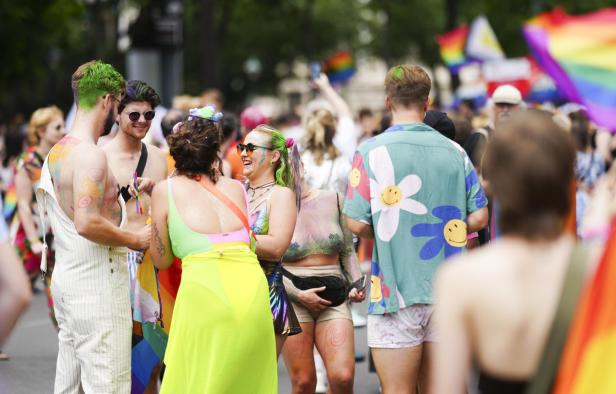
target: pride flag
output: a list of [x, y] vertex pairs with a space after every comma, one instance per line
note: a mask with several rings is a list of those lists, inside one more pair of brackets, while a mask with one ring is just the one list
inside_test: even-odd
[[465, 52], [467, 57], [481, 61], [496, 60], [505, 59], [505, 55], [491, 26], [485, 16], [478, 16], [472, 23], [469, 29], [465, 47]]
[[17, 200], [15, 184], [13, 182], [8, 188], [4, 197], [3, 210], [3, 216], [6, 221], [10, 221], [16, 211], [17, 204]]
[[616, 132], [616, 79], [616, 8], [609, 8], [597, 12], [576, 16], [570, 16], [560, 9], [541, 14], [527, 22], [523, 28], [524, 34], [533, 54], [541, 66], [552, 78], [558, 88], [566, 98], [585, 106], [590, 118], [599, 125]]
[[451, 71], [456, 72], [458, 68], [466, 63], [465, 50], [466, 41], [469, 29], [466, 25], [465, 25], [444, 34], [436, 37], [437, 42], [440, 46], [440, 53], [443, 60], [447, 66]]
[[339, 51], [330, 57], [325, 61], [324, 68], [325, 72], [326, 72], [331, 83], [340, 83], [348, 81], [354, 74], [355, 70], [352, 57], [350, 53], [346, 51]]
[[616, 393], [616, 220], [611, 225], [610, 235], [603, 255], [595, 275], [584, 290], [578, 303], [561, 359], [559, 369], [555, 383], [554, 394], [569, 394], [586, 393], [601, 394]]

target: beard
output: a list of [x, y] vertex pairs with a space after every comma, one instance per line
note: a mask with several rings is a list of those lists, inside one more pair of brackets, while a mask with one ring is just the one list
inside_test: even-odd
[[113, 108], [110, 108], [105, 121], [103, 132], [100, 136], [104, 136], [108, 135], [111, 131], [115, 123], [115, 121], [116, 115], [115, 117]]

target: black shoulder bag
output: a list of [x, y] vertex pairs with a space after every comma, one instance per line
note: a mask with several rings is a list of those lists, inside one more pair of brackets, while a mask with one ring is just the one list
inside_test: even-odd
[[[141, 154], [136, 169], [137, 177], [141, 177], [144, 171], [148, 156], [147, 147], [144, 143], [142, 143]], [[119, 192], [125, 202], [126, 202], [132, 198], [129, 192], [129, 185], [121, 187]]]

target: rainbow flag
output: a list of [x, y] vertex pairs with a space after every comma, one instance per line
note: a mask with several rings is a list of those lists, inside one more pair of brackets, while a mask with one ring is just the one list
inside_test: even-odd
[[467, 60], [465, 56], [465, 46], [469, 30], [467, 26], [465, 25], [437, 37], [436, 40], [440, 46], [440, 53], [443, 60], [449, 69], [453, 72], [457, 72], [458, 68], [463, 65], [466, 64]]
[[616, 132], [616, 79], [616, 8], [611, 8], [588, 14], [575, 16], [567, 15], [562, 9], [556, 9], [551, 12], [541, 14], [527, 22], [523, 28], [524, 34], [534, 56], [542, 67], [552, 78], [566, 98], [585, 106], [590, 118], [599, 125]]
[[346, 51], [339, 51], [327, 59], [324, 65], [324, 69], [331, 83], [340, 83], [348, 81], [354, 74], [355, 70], [352, 57], [350, 53]]
[[604, 253], [594, 276], [582, 293], [575, 312], [561, 360], [554, 388], [553, 394], [569, 394], [586, 393], [601, 394], [616, 393], [616, 221], [613, 221]]
[[175, 258], [173, 263], [168, 269], [162, 270], [158, 270], [158, 282], [162, 308], [163, 331], [168, 335], [169, 333], [175, 301], [181, 280], [182, 269], [180, 259]]

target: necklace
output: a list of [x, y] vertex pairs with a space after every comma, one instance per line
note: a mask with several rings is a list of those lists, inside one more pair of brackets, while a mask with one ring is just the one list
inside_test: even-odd
[[275, 181], [272, 181], [256, 187], [252, 187], [248, 182], [247, 187], [247, 194], [248, 194], [250, 198], [254, 199], [257, 191], [262, 189], [266, 189], [263, 193], [259, 194], [262, 195], [268, 191], [275, 185]]

